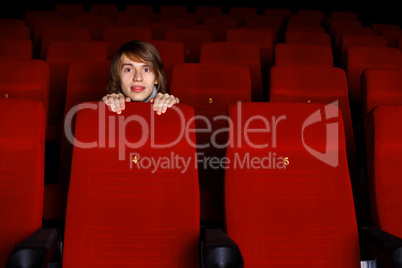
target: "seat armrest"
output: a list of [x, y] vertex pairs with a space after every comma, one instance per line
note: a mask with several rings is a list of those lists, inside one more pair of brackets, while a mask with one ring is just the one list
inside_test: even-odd
[[243, 259], [240, 251], [237, 245], [225, 232], [220, 229], [215, 229], [205, 228], [202, 234], [203, 239], [202, 244], [202, 254], [201, 259], [203, 262], [203, 268], [243, 268]]
[[34, 233], [22, 242], [15, 247], [13, 251], [10, 255], [8, 259], [6, 264], [6, 268], [29, 267], [47, 267], [50, 260], [58, 245], [59, 235], [59, 231], [56, 229], [40, 229]]
[[360, 239], [370, 253], [376, 257], [379, 267], [402, 267], [402, 239], [395, 236], [380, 229], [373, 227], [362, 227], [359, 231], [360, 235]]

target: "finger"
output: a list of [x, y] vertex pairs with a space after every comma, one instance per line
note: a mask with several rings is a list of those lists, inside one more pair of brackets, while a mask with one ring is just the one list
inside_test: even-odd
[[178, 103], [178, 98], [177, 98], [172, 95], [171, 94], [171, 98], [169, 102], [168, 103], [167, 107], [169, 108], [173, 106], [174, 104]]
[[162, 114], [160, 113], [160, 109], [159, 107], [163, 98], [165, 97], [165, 94], [159, 93], [155, 96], [153, 108], [158, 114]]
[[168, 95], [170, 94], [164, 94], [162, 98], [159, 100], [157, 108], [157, 112], [158, 114], [165, 113], [166, 111], [170, 96]]

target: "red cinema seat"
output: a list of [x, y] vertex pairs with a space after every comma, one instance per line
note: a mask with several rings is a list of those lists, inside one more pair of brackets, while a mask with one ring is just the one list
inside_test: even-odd
[[310, 16], [294, 14], [293, 15], [292, 14], [287, 22], [287, 25], [298, 25], [317, 26], [321, 26], [322, 24], [322, 19], [318, 17], [312, 16]]
[[102, 40], [108, 43], [108, 59], [111, 60], [119, 48], [125, 43], [132, 40], [140, 40], [148, 42], [152, 39], [151, 29], [146, 27], [126, 26], [117, 26], [113, 27], [106, 27], [104, 30]]
[[341, 50], [342, 61], [344, 64], [345, 60], [344, 57], [346, 49], [351, 46], [367, 46], [382, 47], [386, 47], [388, 46], [386, 38], [382, 36], [378, 35], [343, 35], [340, 42]]
[[[361, 27], [363, 27], [362, 22], [357, 20], [353, 20], [335, 19], [329, 19], [327, 20], [327, 24], [328, 32], [332, 35], [330, 36], [335, 37], [335, 33], [337, 30], [338, 27], [340, 29], [340, 33], [349, 27], [349, 29], [350, 27], [352, 32], [356, 32], [356, 30], [357, 28], [357, 31], [361, 31]], [[371, 32], [368, 28], [364, 28], [369, 32]]]
[[297, 15], [302, 16], [306, 16], [316, 18], [322, 21], [324, 20], [325, 16], [325, 12], [322, 10], [304, 9], [298, 9], [297, 11]]
[[26, 25], [0, 25], [0, 37], [4, 38], [5, 37], [12, 38], [27, 39], [31, 39], [31, 32], [28, 26]]
[[249, 19], [254, 17], [257, 16], [257, 9], [254, 7], [243, 7], [231, 6], [229, 9], [229, 15], [237, 20], [239, 25], [245, 25], [245, 22]]
[[262, 79], [259, 47], [255, 44], [251, 44], [228, 42], [211, 42], [202, 44], [200, 56], [200, 63], [215, 64], [228, 64], [245, 66], [249, 67], [251, 80], [252, 94], [252, 101], [262, 101], [264, 98], [264, 92], [262, 83]]
[[66, 19], [73, 19], [75, 15], [79, 14], [84, 12], [84, 5], [80, 3], [57, 3], [55, 6], [55, 10], [57, 14]]
[[396, 24], [377, 23], [371, 23], [371, 26], [375, 35], [379, 35], [383, 32], [382, 31], [387, 29], [390, 30], [400, 30], [400, 26]]
[[356, 12], [344, 11], [337, 11], [333, 10], [335, 11], [331, 11], [330, 16], [330, 18], [338, 20], [357, 20], [358, 18], [357, 14]]
[[177, 29], [178, 27], [176, 23], [169, 23], [165, 22], [165, 23], [160, 22], [156, 22], [150, 21], [152, 22], [140, 22], [138, 25], [138, 26], [143, 27], [147, 27], [151, 28], [152, 36], [152, 40], [165, 40], [165, 35], [166, 31], [173, 29]]
[[368, 68], [363, 72], [361, 81], [362, 99], [363, 117], [367, 116], [375, 107], [385, 105], [396, 105], [402, 103], [402, 68]]
[[63, 19], [63, 18], [59, 16], [55, 18], [49, 18], [43, 17], [36, 22], [34, 27], [32, 30], [33, 34], [33, 38], [34, 58], [40, 58], [41, 50], [41, 46], [43, 35], [46, 29], [51, 28], [57, 28], [61, 27], [66, 28], [73, 28], [78, 26], [76, 22], [72, 20]]
[[[161, 116], [157, 116], [150, 103], [128, 103], [124, 112], [120, 115], [113, 113], [102, 103], [91, 102], [82, 104], [78, 107], [70, 184], [68, 196], [63, 254], [63, 268], [74, 267], [138, 267], [142, 266], [163, 267], [199, 267], [199, 197], [197, 169], [194, 164], [195, 154], [195, 134], [191, 131], [184, 136], [185, 128], [194, 129], [193, 119], [194, 113], [190, 106], [182, 104], [175, 105]], [[182, 164], [171, 162], [172, 157], [181, 162], [190, 160], [191, 164], [186, 167]], [[165, 163], [158, 166], [150, 163], [160, 160]]]
[[194, 108], [196, 117], [195, 121], [198, 158], [198, 166], [200, 184], [201, 204], [201, 220], [207, 222], [223, 222], [223, 173], [224, 171], [220, 165], [215, 168], [214, 164], [209, 165], [210, 159], [221, 161], [225, 154], [225, 149], [227, 141], [227, 106], [240, 101], [244, 102], [251, 101], [251, 87], [250, 76], [248, 68], [244, 66], [213, 64], [199, 64], [185, 63], [175, 65], [173, 69], [171, 88], [171, 94], [178, 97], [181, 103], [188, 104]]
[[347, 75], [348, 79], [349, 97], [351, 102], [360, 103], [362, 98], [361, 95], [361, 76], [365, 69], [372, 67], [389, 68], [402, 68], [402, 59], [401, 50], [396, 48], [386, 47], [372, 47], [356, 46], [352, 46], [347, 48], [345, 54], [345, 68]]
[[387, 29], [383, 29], [381, 35], [384, 36], [386, 38], [388, 46], [393, 47], [398, 47], [397, 41], [400, 35], [401, 37], [402, 35], [402, 30], [397, 30]]
[[236, 242], [243, 255], [245, 268], [274, 267], [360, 267], [359, 239], [347, 162], [343, 124], [338, 107], [333, 105], [298, 103], [244, 103], [239, 105], [232, 105], [229, 109], [229, 116], [232, 122], [226, 156], [228, 160], [225, 172], [225, 205], [227, 234]]
[[31, 40], [29, 39], [4, 38], [0, 38], [0, 59], [8, 59], [17, 60], [15, 59], [25, 60], [32, 59], [33, 57], [33, 45]]
[[131, 4], [127, 4], [124, 9], [128, 14], [131, 14], [135, 16], [145, 17], [150, 16], [153, 14], [153, 6], [151, 5]]
[[368, 27], [356, 26], [340, 26], [335, 28], [334, 33], [332, 38], [333, 40], [333, 44], [334, 52], [336, 59], [342, 60], [341, 47], [341, 40], [344, 35], [364, 35], [362, 36], [370, 35], [374, 35], [372, 28]]
[[378, 106], [372, 110], [367, 116], [365, 120], [367, 148], [368, 176], [370, 195], [372, 218], [373, 216], [373, 225], [378, 228], [397, 237], [402, 238], [402, 229], [400, 223], [402, 216], [402, 212], [400, 188], [400, 171], [402, 147], [401, 144], [402, 127], [401, 122], [402, 108], [400, 104], [396, 105], [386, 105]]
[[149, 42], [156, 47], [161, 57], [164, 67], [163, 72], [164, 70], [167, 86], [167, 92], [171, 91], [170, 90], [170, 86], [172, 74], [173, 67], [177, 64], [183, 63], [185, 62], [184, 57], [184, 52], [183, 43], [179, 42], [159, 40], [153, 40]]
[[344, 123], [346, 144], [349, 168], [353, 186], [358, 186], [358, 165], [351, 113], [349, 103], [348, 91], [346, 74], [343, 69], [335, 67], [301, 66], [275, 66], [271, 68], [270, 101], [280, 103], [322, 103], [327, 104], [336, 102], [341, 111]]
[[91, 40], [102, 40], [104, 29], [109, 26], [116, 26], [117, 23], [112, 20], [111, 20], [109, 16], [105, 14], [99, 14], [95, 12], [88, 12], [88, 11], [81, 14], [76, 14], [78, 15], [74, 16], [73, 20], [79, 27], [83, 28], [87, 28], [90, 30], [91, 36]]
[[65, 213], [66, 197], [70, 175], [72, 152], [72, 144], [74, 136], [75, 118], [77, 110], [77, 105], [83, 102], [99, 100], [106, 94], [107, 84], [110, 67], [110, 61], [75, 61], [71, 63], [67, 79], [67, 85], [64, 109], [64, 121], [60, 143], [59, 169], [57, 181], [57, 184], [49, 184], [45, 186], [44, 220], [56, 220], [65, 219]]
[[308, 32], [291, 32], [291, 31], [285, 33], [285, 43], [292, 44], [306, 44], [321, 45], [332, 46], [330, 35], [326, 33]]
[[87, 41], [91, 40], [90, 30], [86, 28], [70, 27], [51, 27], [44, 30], [43, 35], [41, 41], [41, 46], [40, 59], [46, 59], [46, 55], [50, 44], [56, 41], [68, 41], [72, 40], [81, 41]]
[[226, 33], [226, 41], [229, 42], [250, 43], [258, 45], [260, 49], [261, 67], [264, 70], [268, 70], [273, 64], [273, 48], [274, 44], [273, 37], [273, 33], [267, 30], [249, 29], [228, 29]]
[[36, 101], [15, 99], [6, 99], [0, 98], [0, 119], [2, 126], [0, 130], [0, 179], [1, 183], [0, 200], [0, 267], [6, 267], [6, 261], [15, 246], [41, 228], [42, 224], [43, 195], [44, 181], [45, 134], [46, 115], [42, 103]]
[[39, 20], [48, 19], [52, 19], [56, 18], [61, 19], [61, 16], [54, 10], [26, 10], [24, 17], [24, 19], [26, 23], [30, 29], [35, 29], [36, 25], [36, 24]]
[[49, 67], [48, 63], [42, 60], [37, 60], [31, 59], [29, 60], [0, 60], [0, 98], [13, 99], [23, 99], [41, 102], [44, 108], [47, 122], [47, 120], [49, 113], [49, 83], [50, 79], [49, 72]]
[[206, 42], [212, 42], [212, 34], [209, 30], [195, 29], [170, 29], [165, 32], [165, 36], [164, 40], [169, 41], [182, 42], [184, 48], [185, 62], [192, 63], [199, 63], [200, 59], [200, 55], [201, 45]]
[[331, 46], [324, 45], [302, 44], [297, 44], [279, 43], [275, 45], [274, 50], [275, 65], [306, 65], [325, 66], [330, 67], [334, 66], [332, 50]]
[[159, 10], [160, 17], [175, 17], [186, 16], [188, 13], [187, 6], [181, 5], [161, 5], [160, 8], [160, 12]]
[[204, 18], [202, 24], [211, 25], [223, 25], [227, 27], [228, 28], [234, 28], [238, 27], [238, 23], [236, 19], [225, 14], [226, 15], [212, 16], [208, 16]]
[[57, 41], [50, 44], [46, 61], [49, 63], [50, 73], [49, 104], [49, 127], [48, 138], [59, 142], [61, 133], [61, 128], [63, 121], [63, 115], [64, 109], [67, 79], [70, 65], [73, 61], [80, 60], [107, 60], [107, 43], [100, 41]]
[[325, 28], [321, 26], [300, 25], [299, 25], [288, 25], [286, 29], [286, 32], [290, 33], [291, 32], [303, 32], [311, 33], [309, 32], [316, 33], [325, 33]]

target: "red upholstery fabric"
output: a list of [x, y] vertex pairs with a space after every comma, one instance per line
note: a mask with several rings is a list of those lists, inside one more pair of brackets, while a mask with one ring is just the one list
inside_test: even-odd
[[[341, 56], [343, 57], [345, 52], [348, 47], [353, 46], [368, 46], [383, 47], [387, 47], [387, 41], [385, 37], [378, 35], [343, 35], [341, 38], [340, 42], [341, 50]], [[343, 61], [344, 63], [344, 58]]]
[[57, 41], [50, 44], [46, 60], [49, 64], [50, 72], [49, 108], [50, 113], [49, 116], [49, 123], [50, 129], [49, 138], [53, 140], [59, 141], [61, 133], [61, 129], [63, 118], [68, 71], [71, 63], [77, 60], [107, 60], [107, 43], [102, 41]]
[[41, 102], [44, 108], [47, 122], [49, 111], [49, 66], [47, 62], [40, 60], [30, 60], [0, 60], [0, 98], [19, 99], [26, 99]]
[[[92, 103], [81, 104], [77, 116], [73, 157], [66, 218], [63, 267], [138, 267], [142, 266], [163, 267], [198, 267], [199, 259], [199, 196], [197, 170], [194, 164], [195, 155], [195, 134], [191, 131], [184, 135], [185, 127], [194, 129], [194, 125], [190, 120], [195, 116], [192, 108], [183, 104], [178, 104], [169, 109], [165, 114], [159, 116], [154, 112], [150, 103], [128, 103], [124, 112], [120, 115], [113, 113], [102, 103]], [[186, 169], [181, 161], [189, 159], [191, 163]], [[152, 160], [164, 162], [158, 166], [153, 164]]]
[[333, 59], [332, 48], [326, 45], [299, 44], [279, 43], [275, 45], [274, 51], [275, 65], [311, 65], [333, 67]]
[[273, 33], [269, 31], [264, 30], [252, 29], [228, 29], [226, 35], [226, 42], [235, 42], [250, 43], [258, 45], [260, 49], [260, 53], [261, 65], [262, 68], [270, 68], [273, 64], [273, 43], [274, 45], [273, 37]]
[[349, 95], [350, 100], [354, 102], [361, 102], [361, 88], [360, 80], [364, 70], [371, 67], [390, 68], [402, 68], [402, 55], [400, 50], [396, 48], [386, 47], [373, 47], [353, 46], [346, 49], [345, 60], [346, 70], [348, 79]]
[[291, 32], [304, 32], [321, 33], [325, 33], [325, 28], [321, 26], [300, 25], [299, 25], [288, 25], [286, 29], [286, 32], [290, 33]]
[[[58, 184], [54, 185], [46, 185], [45, 190], [44, 219], [65, 219], [66, 196], [70, 174], [72, 154], [72, 145], [66, 136], [66, 132], [70, 136], [74, 134], [75, 122], [76, 105], [83, 102], [96, 100], [100, 100], [106, 93], [107, 84], [110, 66], [110, 61], [73, 61], [70, 66], [67, 81], [67, 86], [64, 110], [64, 117], [62, 132], [60, 142], [60, 155], [58, 179], [57, 180]], [[68, 123], [69, 127], [65, 129], [65, 123]]]
[[249, 67], [252, 86], [252, 101], [262, 101], [263, 97], [263, 92], [261, 68], [259, 48], [256, 44], [250, 44], [227, 42], [209, 42], [207, 43], [203, 43], [201, 47], [200, 59], [200, 63], [215, 64], [227, 64], [240, 65]]
[[402, 238], [402, 229], [400, 223], [402, 219], [401, 192], [400, 168], [402, 147], [400, 138], [402, 134], [401, 120], [402, 108], [400, 105], [383, 105], [375, 108], [370, 112], [366, 119], [366, 130], [368, 173], [369, 189], [373, 222], [375, 226], [398, 237]]
[[326, 33], [306, 32], [286, 32], [285, 35], [285, 43], [296, 44], [306, 44], [321, 45], [332, 46], [330, 35]]
[[0, 266], [5, 267], [6, 260], [14, 247], [40, 228], [42, 224], [43, 195], [44, 179], [45, 130], [45, 112], [43, 106], [40, 102], [26, 100], [6, 99], [0, 98], [0, 119], [2, 126], [0, 130], [0, 180], [1, 184], [0, 199]]
[[353, 182], [357, 183], [358, 175], [358, 171], [356, 149], [353, 130], [352, 119], [349, 103], [348, 91], [346, 74], [343, 69], [335, 67], [299, 66], [274, 66], [271, 69], [270, 102], [274, 102], [319, 103], [329, 104], [337, 101], [343, 117], [345, 132], [347, 150], [349, 167]]
[[41, 41], [41, 50], [40, 59], [46, 59], [47, 52], [50, 44], [56, 41], [68, 41], [72, 40], [83, 41], [89, 41], [91, 38], [90, 34], [90, 30], [86, 28], [81, 28], [61, 27], [52, 27], [44, 30], [43, 35]]
[[12, 59], [25, 60], [32, 59], [33, 57], [33, 45], [31, 40], [27, 39], [5, 38], [0, 38], [0, 59]]
[[251, 85], [249, 71], [247, 67], [243, 66], [212, 64], [192, 64], [186, 63], [173, 66], [173, 70], [171, 88], [171, 94], [178, 97], [181, 103], [188, 104], [194, 108], [196, 117], [195, 124], [198, 132], [196, 133], [199, 157], [199, 172], [201, 203], [201, 220], [206, 221], [223, 222], [223, 169], [219, 167], [213, 168], [211, 164], [211, 159], [219, 160], [225, 156], [225, 149], [227, 141], [227, 109], [228, 105], [241, 101], [251, 101]]
[[184, 50], [182, 42], [169, 41], [161, 40], [153, 40], [149, 42], [156, 47], [161, 57], [162, 61], [164, 65], [164, 70], [167, 86], [167, 91], [170, 92], [170, 86], [173, 67], [177, 64], [184, 63]]
[[165, 32], [165, 36], [164, 40], [169, 41], [183, 42], [185, 62], [199, 63], [200, 59], [200, 53], [201, 45], [205, 42], [212, 42], [212, 34], [210, 31], [201, 29], [170, 29]]
[[[243, 256], [245, 268], [268, 267], [359, 267], [360, 259], [358, 235], [352, 193], [347, 165], [343, 123], [337, 106], [326, 106], [321, 104], [277, 103], [245, 103], [240, 106], [234, 105], [228, 109], [233, 124], [229, 136], [231, 141], [227, 149], [227, 164], [225, 174], [225, 200], [227, 233], [239, 246]], [[325, 152], [329, 156], [324, 164], [324, 153], [314, 157], [307, 148], [320, 152]]]
[[31, 35], [29, 27], [25, 25], [0, 25], [0, 37], [4, 38], [5, 37], [13, 38], [26, 39], [30, 39], [31, 37]]
[[143, 27], [125, 26], [117, 26], [113, 27], [107, 27], [104, 29], [103, 36], [102, 40], [108, 42], [108, 59], [111, 60], [119, 48], [125, 43], [132, 40], [140, 40], [148, 42], [152, 39], [152, 34], [150, 28]]
[[362, 101], [363, 115], [365, 116], [373, 109], [378, 106], [385, 105], [398, 104], [402, 103], [402, 68], [368, 68], [363, 72], [361, 90], [362, 88]]
[[152, 22], [142, 22], [138, 24], [138, 26], [151, 28], [152, 34], [152, 40], [165, 40], [165, 32], [168, 30], [172, 29], [176, 29], [179, 27], [174, 23], [168, 23], [156, 22], [150, 21]]

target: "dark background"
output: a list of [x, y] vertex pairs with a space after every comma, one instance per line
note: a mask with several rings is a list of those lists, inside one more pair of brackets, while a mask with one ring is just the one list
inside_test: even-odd
[[297, 1], [265, 0], [261, 1], [251, 0], [224, 1], [214, 0], [216, 1], [207, 0], [203, 1], [199, 0], [192, 1], [188, 0], [177, 0], [165, 1], [151, 0], [145, 1], [141, 0], [131, 1], [125, 1], [121, 0], [115, 1], [107, 1], [103, 0], [91, 1], [66, 1], [45, 2], [33, 1], [3, 0], [0, 9], [0, 16], [3, 18], [24, 18], [25, 10], [54, 10], [56, 3], [80, 3], [84, 5], [84, 9], [89, 10], [90, 4], [107, 3], [117, 4], [120, 10], [124, 10], [124, 7], [128, 4], [145, 4], [154, 6], [154, 11], [158, 12], [160, 5], [184, 5], [188, 7], [190, 12], [194, 10], [197, 5], [206, 6], [219, 6], [223, 8], [224, 13], [228, 12], [229, 7], [234, 6], [241, 6], [256, 7], [259, 13], [262, 13], [265, 8], [290, 8], [293, 14], [299, 9], [313, 9], [325, 11], [328, 16], [331, 11], [352, 11], [357, 13], [360, 21], [367, 26], [371, 23], [375, 23], [402, 24], [402, 9], [398, 1], [393, 2], [389, 1], [374, 1], [358, 2], [342, 0], [338, 1]]

